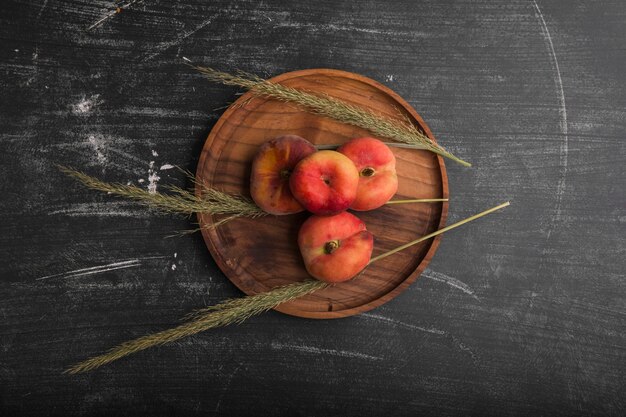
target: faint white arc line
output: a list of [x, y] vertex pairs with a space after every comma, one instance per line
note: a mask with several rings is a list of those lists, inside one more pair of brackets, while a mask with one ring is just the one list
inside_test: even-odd
[[216, 406], [214, 412], [218, 411], [221, 404], [222, 399], [224, 395], [229, 388], [235, 375], [240, 369], [243, 365], [243, 363], [239, 363], [238, 365], [229, 376], [227, 381], [222, 390], [219, 398], [216, 404]]
[[[543, 15], [536, 1], [532, 1], [540, 20], [542, 32], [546, 43], [548, 47], [551, 59], [555, 72], [555, 84], [557, 85], [559, 102], [560, 128], [563, 138], [560, 150], [560, 164], [562, 167], [561, 174], [557, 188], [556, 221], [560, 220], [561, 214], [562, 197], [565, 189], [568, 159], [568, 128], [567, 115], [563, 85], [558, 60], [555, 51], [553, 42]], [[551, 223], [548, 232], [549, 239], [553, 227]]]
[[428, 333], [434, 334], [451, 339], [453, 342], [460, 350], [468, 352], [472, 359], [475, 365], [478, 365], [479, 360], [476, 354], [472, 351], [470, 347], [461, 342], [456, 336], [446, 331], [434, 328], [430, 328], [430, 329], [405, 323], [401, 321], [370, 313], [363, 313], [359, 316], [386, 322], [393, 326], [397, 326], [414, 330], [422, 331]]
[[392, 319], [382, 316], [370, 313], [362, 313], [361, 316], [362, 317], [370, 318], [381, 321], [386, 322], [394, 326], [398, 326], [414, 330], [418, 330], [424, 332], [444, 336], [448, 333], [440, 329], [432, 328], [426, 328], [406, 323], [396, 320]]
[[471, 296], [475, 299], [481, 301], [475, 294], [473, 290], [466, 284], [455, 278], [449, 276], [442, 273], [437, 272], [427, 269], [421, 274], [426, 278], [443, 283], [459, 290]]
[[287, 350], [298, 351], [306, 353], [321, 355], [327, 355], [371, 360], [382, 360], [383, 358], [358, 352], [341, 350], [322, 348], [311, 346], [290, 344], [272, 343], [271, 345], [272, 349], [279, 350]]
[[36, 19], [38, 21], [43, 13], [48, 4], [49, 0], [44, 0], [43, 4], [38, 13]]
[[164, 42], [156, 46], [157, 51], [147, 55], [142, 60], [142, 62], [148, 61], [164, 52], [166, 50], [173, 46], [178, 44], [188, 38], [202, 29], [208, 25], [214, 20], [215, 16], [203, 22], [197, 26], [193, 29], [174, 39], [170, 41]]

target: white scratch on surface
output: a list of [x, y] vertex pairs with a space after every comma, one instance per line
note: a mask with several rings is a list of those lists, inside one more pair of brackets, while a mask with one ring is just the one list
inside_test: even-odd
[[156, 118], [195, 118], [204, 120], [212, 115], [202, 111], [192, 110], [186, 110], [175, 108], [168, 108], [151, 106], [149, 107], [140, 107], [127, 105], [117, 109], [119, 112], [129, 116], [148, 116]]
[[433, 334], [441, 335], [445, 335], [448, 333], [440, 329], [432, 328], [427, 328], [406, 323], [396, 320], [392, 319], [382, 316], [369, 313], [364, 313], [359, 316], [364, 317], [386, 322], [395, 326], [403, 327], [409, 329], [416, 330]]
[[47, 215], [66, 215], [72, 217], [89, 217], [94, 216], [99, 217], [116, 216], [123, 217], [146, 218], [152, 217], [150, 210], [142, 209], [137, 209], [137, 203], [129, 201], [109, 201], [105, 202], [77, 203], [65, 208], [61, 208], [49, 211]]
[[103, 151], [105, 145], [101, 136], [93, 135], [89, 135], [88, 140], [89, 143], [95, 151], [96, 155], [97, 162], [103, 165], [107, 163], [107, 159], [104, 154]]
[[128, 8], [133, 5], [139, 3], [141, 3], [145, 0], [132, 0], [124, 4], [117, 5], [115, 9], [109, 12], [102, 17], [87, 28], [86, 32], [99, 26], [109, 19], [120, 13], [123, 10]]
[[165, 164], [160, 167], [160, 170], [167, 170], [175, 168], [173, 165], [169, 164]]
[[55, 278], [64, 278], [62, 279], [73, 278], [107, 272], [115, 270], [136, 267], [140, 266], [143, 260], [158, 259], [165, 258], [160, 256], [155, 257], [151, 257], [139, 258], [115, 262], [103, 265], [93, 267], [78, 269], [57, 274], [49, 275], [37, 278], [35, 280], [45, 280]]
[[372, 360], [382, 360], [383, 358], [357, 352], [340, 350], [319, 348], [317, 347], [303, 345], [283, 344], [272, 342], [271, 347], [276, 350], [286, 350], [297, 351], [319, 355], [327, 355]]
[[97, 105], [101, 103], [99, 99], [99, 93], [88, 98], [84, 95], [77, 103], [71, 105], [72, 111], [75, 115], [79, 115], [83, 116], [89, 114]]
[[471, 296], [477, 300], [479, 299], [474, 292], [468, 285], [457, 279], [449, 276], [445, 274], [426, 269], [422, 274], [423, 277], [430, 279], [435, 281], [444, 283], [465, 293]]
[[[75, 151], [77, 146], [85, 146], [93, 148], [96, 152], [96, 162], [102, 164], [106, 163], [111, 164], [125, 170], [129, 170], [138, 173], [145, 173], [145, 168], [140, 168], [148, 166], [148, 162], [133, 155], [123, 149], [118, 148], [112, 145], [125, 146], [126, 139], [102, 134], [102, 133], [95, 132], [89, 134], [84, 142], [75, 142], [75, 141], [53, 144], [49, 146], [60, 149], [65, 149]], [[139, 166], [137, 167], [120, 163], [118, 158], [111, 158], [111, 154], [115, 154], [135, 163]]]
[[157, 184], [160, 179], [155, 168], [155, 161], [150, 161], [148, 172], [148, 191], [153, 194], [155, 194], [157, 190]]
[[97, 27], [103, 23], [107, 20], [118, 14], [117, 10], [114, 10], [109, 12], [101, 18], [88, 27], [86, 30], [87, 31], [91, 30]]
[[[536, 1], [532, 1], [540, 20], [542, 32], [544, 39], [549, 51], [550, 59], [554, 69], [554, 81], [558, 90], [557, 94], [559, 102], [560, 128], [563, 139], [560, 148], [560, 155], [561, 175], [558, 183], [556, 196], [557, 200], [555, 213], [555, 220], [559, 221], [561, 217], [561, 210], [562, 200], [565, 189], [568, 160], [568, 126], [567, 115], [564, 92], [561, 74], [557, 57], [555, 51], [553, 41], [547, 26], [543, 15]], [[552, 224], [548, 231], [548, 238], [549, 238], [553, 228]]]
[[[191, 296], [203, 296], [209, 294], [209, 289], [212, 283], [203, 281], [204, 282], [176, 282], [176, 286], [181, 289]], [[206, 306], [206, 302], [203, 297], [204, 302]]]
[[32, 57], [32, 74], [22, 85], [20, 82], [20, 85], [29, 86], [37, 79], [39, 72], [38, 61], [39, 51], [39, 47], [35, 46], [34, 50], [31, 57]]
[[226, 381], [220, 394], [220, 396], [216, 404], [216, 406], [214, 412], [218, 412], [222, 400], [224, 395], [228, 390], [231, 384], [234, 377], [243, 365], [243, 363], [239, 363], [237, 367], [231, 372]]
[[107, 144], [105, 146], [107, 151], [114, 153], [118, 155], [131, 161], [133, 161], [142, 166], [144, 166], [148, 163], [146, 161], [139, 158], [121, 149], [116, 148]]
[[187, 32], [185, 32], [179, 36], [169, 41], [158, 44], [154, 49], [154, 51], [143, 58], [142, 61], [144, 62], [152, 59], [171, 47], [179, 44], [189, 37], [202, 29], [208, 25], [214, 20], [215, 16], [214, 16], [201, 23], [191, 30]]
[[40, 9], [36, 18], [37, 22], [40, 19], [44, 11], [48, 4], [49, 0], [44, 0], [42, 7]]
[[386, 322], [394, 326], [406, 328], [412, 330], [416, 330], [437, 335], [442, 336], [451, 340], [459, 350], [467, 352], [471, 357], [475, 365], [479, 364], [478, 358], [471, 349], [471, 348], [463, 343], [454, 335], [446, 331], [434, 328], [426, 328], [419, 326], [417, 326], [382, 316], [368, 313], [364, 313], [359, 316]]
[[280, 22], [273, 27], [278, 28], [288, 28], [303, 29], [313, 33], [322, 32], [354, 32], [380, 35], [403, 36], [409, 36], [412, 38], [419, 37], [426, 38], [432, 35], [424, 32], [410, 31], [412, 32], [388, 30], [373, 29], [342, 24], [318, 24], [294, 22]]

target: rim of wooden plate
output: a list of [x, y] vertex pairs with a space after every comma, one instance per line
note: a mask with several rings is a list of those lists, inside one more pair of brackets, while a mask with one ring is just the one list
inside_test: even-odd
[[[309, 311], [295, 308], [289, 303], [280, 304], [274, 310], [290, 315], [304, 318], [327, 319], [347, 317], [369, 311], [386, 303], [404, 292], [421, 274], [425, 270], [436, 251], [443, 235], [439, 235], [432, 239], [428, 250], [419, 264], [404, 280], [390, 291], [371, 301], [362, 305], [342, 310], [324, 311]], [[436, 143], [436, 139], [428, 126], [414, 108], [395, 92], [384, 85], [370, 78], [354, 73], [341, 70], [322, 68], [314, 68], [283, 73], [267, 80], [276, 83], [294, 78], [315, 75], [321, 75], [333, 77], [341, 77], [358, 81], [371, 86], [389, 96], [410, 114], [421, 130], [432, 140]], [[205, 140], [197, 167], [197, 175], [199, 176], [204, 167], [205, 160], [211, 152], [205, 152], [206, 148], [212, 144], [217, 134], [230, 116], [249, 100], [258, 97], [249, 91], [239, 97], [220, 117]], [[247, 295], [252, 295], [256, 293], [241, 285], [229, 275], [230, 268], [226, 265], [213, 241], [209, 230], [202, 227], [201, 231], [204, 240], [213, 258], [224, 275], [238, 288]], [[449, 198], [449, 192], [447, 172], [443, 158], [436, 154], [442, 183], [442, 198]], [[444, 228], [448, 213], [448, 202], [443, 202], [441, 209], [441, 215], [437, 229]], [[198, 220], [201, 226], [214, 224], [213, 216], [205, 215], [199, 215]], [[201, 186], [196, 185], [195, 194], [201, 196]]]

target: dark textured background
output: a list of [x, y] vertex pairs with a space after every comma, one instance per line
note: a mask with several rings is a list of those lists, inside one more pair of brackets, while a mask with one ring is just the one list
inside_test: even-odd
[[[91, 415], [96, 414], [223, 415], [625, 415], [626, 359], [625, 243], [626, 5], [624, 1], [318, 1], [144, 1], [89, 31], [85, 30], [114, 7], [111, 1], [64, 0], [2, 1], [0, 7], [0, 279], [0, 415]], [[82, 376], [60, 375], [65, 367], [128, 339], [173, 326], [192, 309], [240, 294], [217, 268], [199, 236], [163, 240], [170, 232], [190, 227], [190, 220], [158, 214], [137, 205], [81, 188], [55, 170], [53, 163], [68, 164], [107, 179], [142, 185], [184, 184], [183, 176], [166, 164], [194, 169], [205, 137], [237, 90], [208, 83], [181, 63], [181, 56], [225, 70], [243, 69], [266, 77], [302, 68], [329, 67], [360, 73], [389, 85], [417, 109], [443, 144], [475, 166], [470, 170], [449, 162], [450, 223], [510, 198], [512, 207], [446, 235], [428, 271], [404, 294], [373, 312], [346, 319], [325, 321], [299, 319], [272, 312], [252, 319], [242, 325], [212, 331], [136, 355]]]

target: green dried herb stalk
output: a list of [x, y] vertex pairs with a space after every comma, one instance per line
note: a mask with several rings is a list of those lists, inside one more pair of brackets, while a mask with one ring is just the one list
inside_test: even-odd
[[226, 85], [243, 87], [249, 90], [255, 95], [269, 97], [274, 99], [297, 104], [304, 107], [312, 113], [331, 118], [343, 123], [366, 129], [378, 136], [395, 140], [417, 146], [453, 160], [465, 166], [471, 166], [471, 164], [453, 155], [434, 142], [414, 125], [407, 120], [396, 120], [362, 107], [353, 105], [327, 95], [323, 96], [301, 90], [270, 82], [257, 76], [241, 72], [234, 75], [207, 67], [193, 65], [188, 59], [184, 58], [188, 65], [200, 72], [203, 76], [211, 81]]

